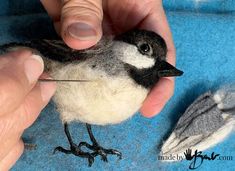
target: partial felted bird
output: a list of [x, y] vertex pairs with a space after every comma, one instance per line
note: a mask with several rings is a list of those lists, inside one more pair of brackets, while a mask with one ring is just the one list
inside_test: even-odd
[[[43, 57], [45, 65], [45, 70], [53, 77], [53, 81], [58, 81], [57, 90], [53, 98], [56, 104], [62, 120], [68, 140], [70, 144], [70, 149], [65, 149], [62, 147], [55, 148], [56, 151], [60, 151], [69, 154], [71, 153], [77, 156], [87, 158], [91, 167], [95, 157], [101, 154], [102, 160], [107, 161], [107, 154], [115, 154], [121, 157], [121, 153], [113, 149], [106, 149], [100, 146], [94, 137], [92, 133], [90, 124], [103, 125], [119, 123], [129, 118], [138, 111], [147, 95], [151, 89], [161, 77], [180, 76], [183, 72], [177, 69], [166, 61], [167, 46], [163, 38], [154, 32], [145, 30], [135, 29], [117, 36], [104, 36], [95, 46], [85, 50], [74, 50], [65, 45], [63, 41], [59, 40], [35, 40], [23, 43], [12, 43], [1, 46], [1, 49], [7, 49], [22, 46], [30, 48], [36, 53]], [[92, 144], [82, 142], [78, 145], [74, 144], [69, 132], [68, 125], [71, 121], [77, 121], [87, 123], [87, 128]], [[81, 146], [85, 146], [94, 152], [91, 153], [82, 151]], [[49, 80], [41, 80], [44, 81], [51, 81]]]

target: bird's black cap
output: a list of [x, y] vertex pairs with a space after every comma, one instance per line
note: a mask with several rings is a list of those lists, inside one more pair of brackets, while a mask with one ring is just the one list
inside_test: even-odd
[[146, 30], [138, 29], [134, 29], [115, 37], [115, 40], [119, 40], [127, 43], [132, 44], [136, 46], [141, 42], [145, 42], [151, 46], [153, 50], [152, 57], [154, 58], [158, 58], [165, 59], [167, 51], [167, 47], [165, 42], [163, 38], [155, 32]]
[[146, 88], [150, 88], [154, 86], [158, 80], [162, 77], [167, 77], [180, 76], [184, 73], [175, 67], [167, 62], [166, 61], [167, 48], [166, 44], [164, 40], [161, 36], [156, 33], [152, 31], [138, 29], [134, 29], [120, 35], [115, 38], [116, 40], [125, 42], [134, 45], [138, 46], [140, 42], [148, 44], [151, 47], [152, 51], [151, 55], [147, 56], [155, 59], [155, 65], [150, 68], [145, 68], [139, 69], [132, 66], [127, 66], [130, 76], [134, 79], [136, 83], [141, 85]]

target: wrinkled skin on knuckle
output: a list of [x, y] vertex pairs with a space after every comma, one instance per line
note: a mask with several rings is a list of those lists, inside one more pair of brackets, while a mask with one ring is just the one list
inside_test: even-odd
[[[0, 146], [1, 148], [1, 144], [5, 143], [2, 141], [7, 141], [11, 143], [17, 142], [19, 140], [25, 129], [25, 126], [24, 119], [21, 119], [25, 117], [23, 112], [21, 108], [20, 110], [17, 110], [11, 113], [10, 113], [4, 117], [0, 118], [0, 122], [2, 126], [0, 129]], [[10, 148], [10, 144], [6, 144], [8, 148], [9, 146]]]
[[103, 16], [103, 11], [101, 7], [100, 6], [98, 1], [86, 0], [82, 1], [68, 1], [64, 2], [62, 10], [62, 19], [71, 18], [69, 17], [76, 18], [77, 18], [81, 16], [88, 16], [93, 17], [95, 16], [101, 20], [102, 20]]
[[[2, 108], [6, 106], [9, 106], [10, 108], [10, 104], [15, 103], [16, 103], [16, 98], [13, 97], [16, 96], [11, 93], [8, 92], [17, 92], [15, 91], [16, 89], [16, 87], [12, 85], [14, 85], [14, 81], [13, 81], [10, 79], [8, 79], [8, 81], [3, 83], [3, 84], [0, 85], [0, 108]], [[1, 114], [1, 110], [0, 112]]]
[[32, 125], [34, 121], [35, 121], [33, 116], [36, 115], [31, 113], [30, 113], [28, 109], [31, 107], [29, 103], [27, 103], [27, 100], [21, 107], [21, 111], [20, 115], [22, 116], [21, 119], [22, 117], [20, 124], [19, 122], [19, 127], [23, 128], [21, 129], [26, 129]]
[[10, 117], [5, 116], [1, 116], [0, 119], [0, 143], [6, 139], [8, 139], [12, 135], [18, 132], [20, 132], [20, 131], [16, 126], [14, 119], [13, 119]]
[[[17, 79], [10, 77], [5, 76], [4, 79], [2, 76], [0, 79], [1, 84], [0, 85], [0, 108], [6, 108], [8, 107], [10, 112], [11, 111], [15, 109], [11, 109], [12, 106], [16, 107], [20, 102], [17, 96], [21, 96], [23, 95], [25, 91], [23, 87], [22, 87]], [[1, 115], [1, 110], [0, 113]]]
[[142, 11], [150, 11], [150, 10], [155, 8], [157, 5], [156, 0], [145, 0], [141, 1], [137, 0], [123, 0], [121, 6], [119, 1], [114, 1], [106, 0], [103, 5], [104, 7], [109, 9], [109, 12], [113, 12], [111, 11], [116, 10], [115, 7], [124, 8], [126, 9], [126, 11], [132, 12], [131, 9]]

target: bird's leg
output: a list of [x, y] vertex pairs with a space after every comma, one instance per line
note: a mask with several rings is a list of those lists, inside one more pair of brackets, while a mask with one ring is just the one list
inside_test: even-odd
[[78, 146], [74, 143], [73, 143], [69, 130], [68, 125], [66, 122], [64, 125], [64, 131], [66, 135], [70, 145], [70, 150], [66, 149], [62, 148], [64, 147], [59, 146], [54, 149], [54, 154], [57, 151], [64, 152], [62, 153], [69, 154], [73, 154], [80, 157], [85, 158], [87, 158], [89, 163], [89, 167], [90, 166], [93, 164], [94, 160], [93, 154], [92, 156], [91, 154], [87, 152], [83, 152], [80, 147], [81, 146]]
[[93, 134], [91, 129], [91, 125], [87, 124], [86, 125], [87, 129], [90, 139], [92, 143], [92, 145], [91, 145], [86, 142], [81, 142], [79, 145], [79, 147], [85, 146], [94, 152], [90, 153], [91, 155], [95, 157], [99, 155], [100, 155], [103, 161], [107, 162], [108, 160], [107, 161], [107, 156], [108, 154], [117, 155], [119, 158], [120, 159], [122, 158], [122, 154], [118, 151], [113, 149], [106, 149], [100, 146], [96, 140]]

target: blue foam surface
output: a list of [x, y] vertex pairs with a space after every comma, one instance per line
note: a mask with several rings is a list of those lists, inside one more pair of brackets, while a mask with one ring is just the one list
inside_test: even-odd
[[[123, 154], [123, 159], [119, 161], [115, 156], [108, 156], [109, 163], [105, 163], [98, 157], [92, 167], [88, 169], [86, 160], [70, 155], [65, 155], [61, 153], [53, 154], [53, 148], [59, 145], [68, 148], [68, 143], [64, 134], [62, 125], [59, 119], [59, 115], [56, 111], [53, 103], [50, 103], [43, 111], [33, 126], [26, 130], [23, 137], [28, 142], [37, 144], [37, 149], [32, 151], [25, 151], [20, 159], [13, 168], [12, 171], [51, 170], [57, 170], [61, 171], [68, 170], [129, 170], [148, 170], [152, 171], [159, 170], [187, 170], [189, 165], [189, 161], [184, 161], [172, 163], [165, 163], [158, 160], [159, 148], [163, 141], [167, 137], [177, 120], [191, 102], [200, 94], [210, 89], [214, 90], [222, 84], [235, 82], [235, 16], [232, 14], [207, 14], [180, 12], [168, 12], [167, 14], [172, 30], [177, 51], [177, 67], [181, 69], [185, 72], [183, 76], [176, 79], [176, 84], [175, 93], [162, 112], [152, 119], [147, 119], [138, 114], [122, 124], [110, 126], [93, 126], [94, 133], [99, 142], [105, 147], [109, 147], [119, 149]], [[0, 44], [12, 41], [24, 41], [33, 38], [51, 38], [56, 37], [48, 17], [42, 14], [24, 16], [0, 17]], [[233, 132], [226, 140], [205, 152], [207, 155], [214, 151], [224, 156], [233, 156], [233, 161], [205, 161], [201, 167], [196, 170], [218, 170], [225, 169], [229, 171], [235, 170], [235, 135]], [[71, 126], [71, 133], [75, 142], [85, 141], [89, 142], [89, 138], [86, 132], [85, 126], [74, 122]]]
[[35, 13], [39, 13], [44, 11], [44, 10], [39, 0], [5, 0], [0, 0], [0, 5], [1, 9], [0, 12], [0, 16], [4, 16], [5, 15], [9, 16], [10, 15], [21, 15]]

